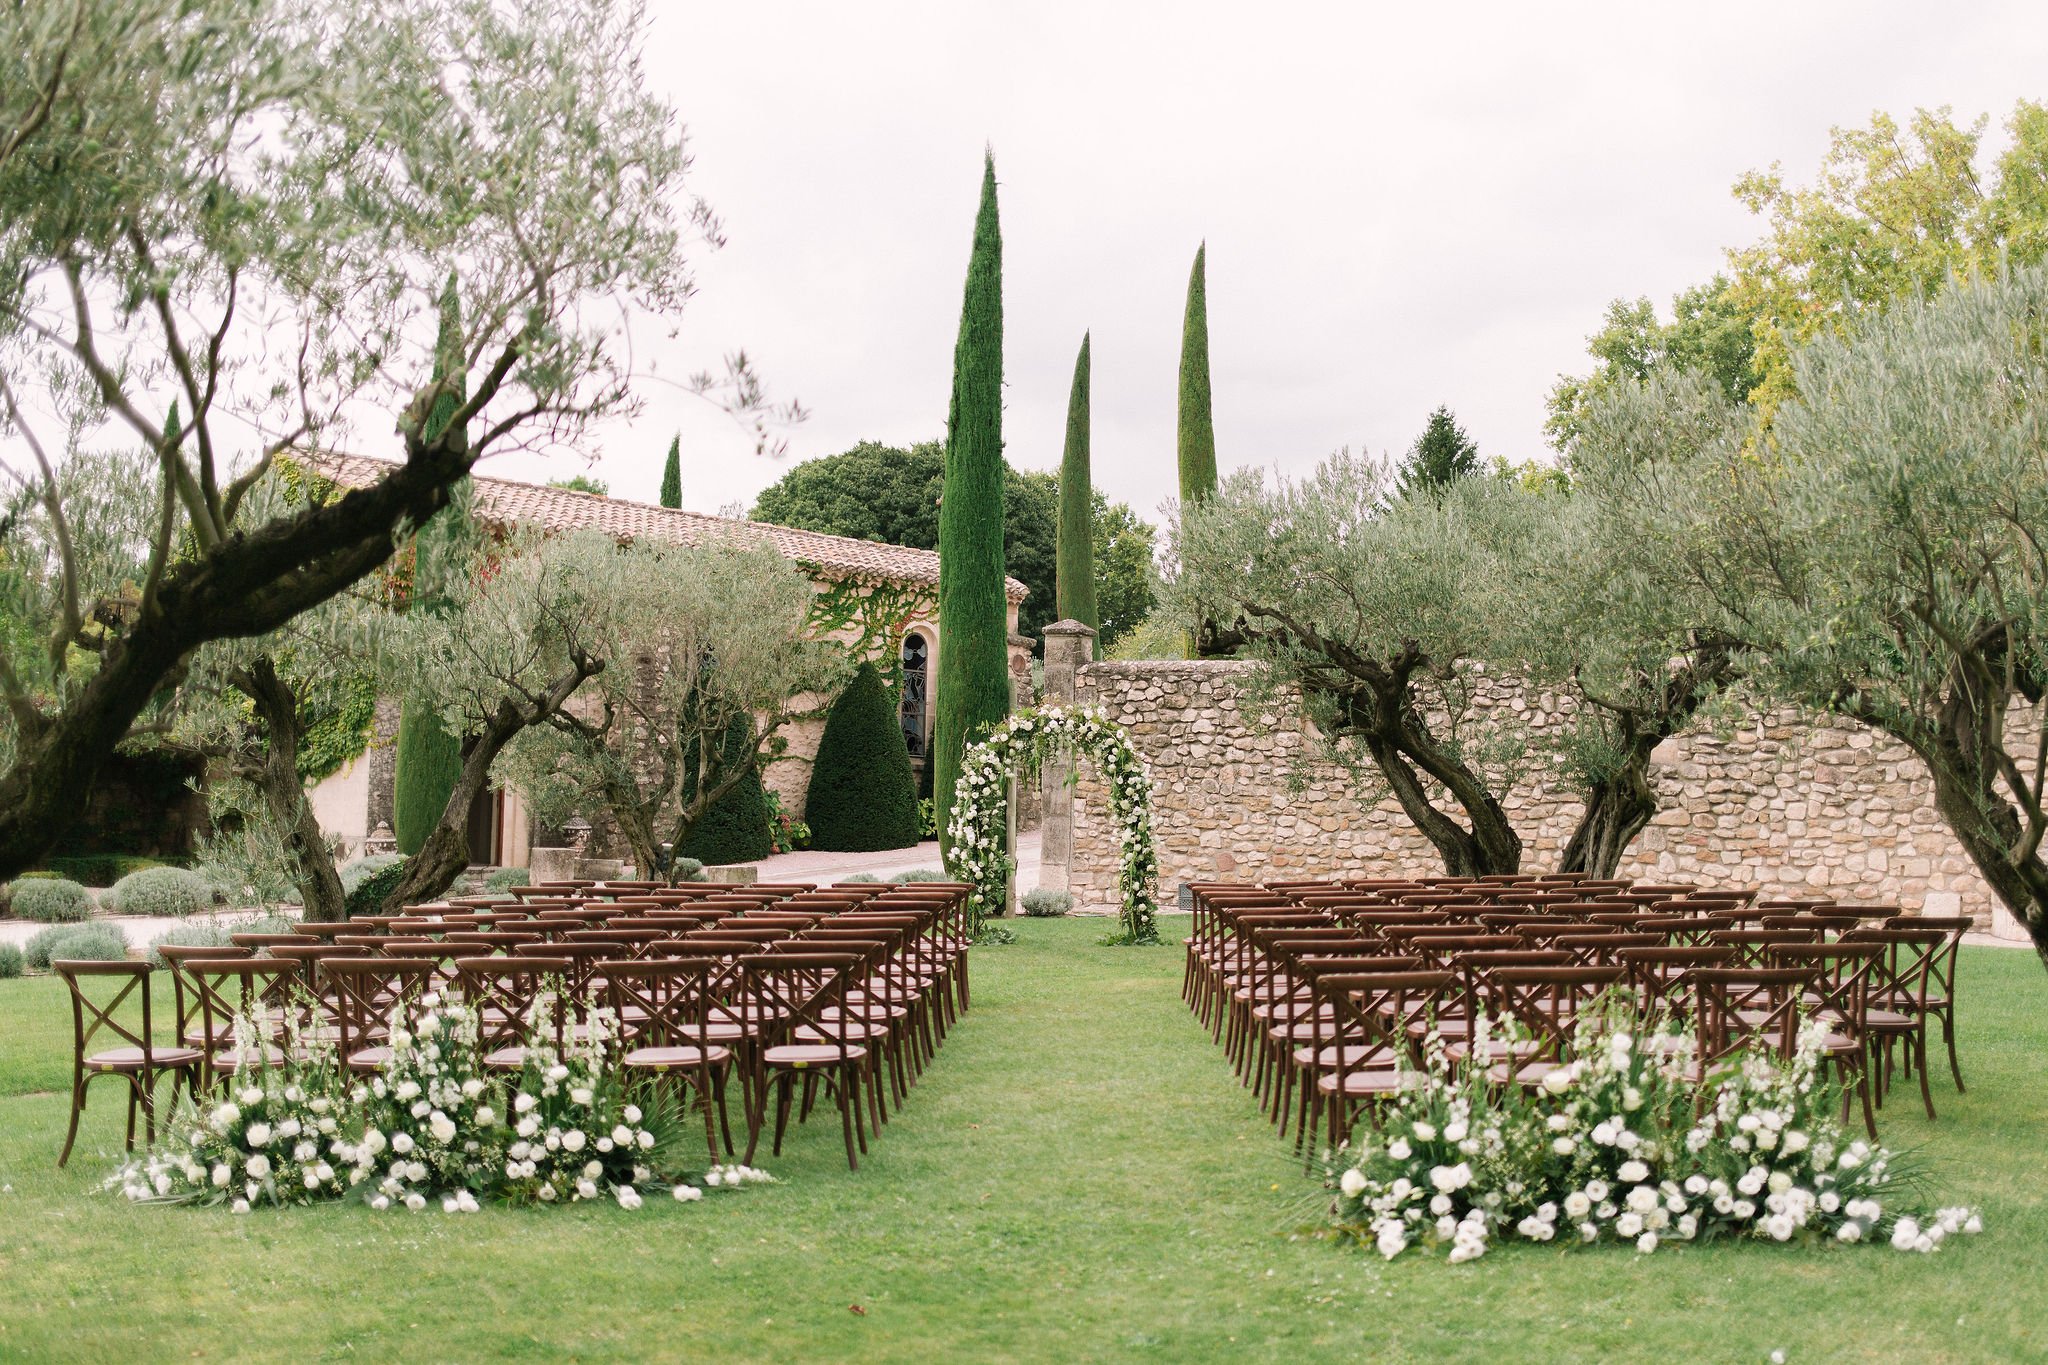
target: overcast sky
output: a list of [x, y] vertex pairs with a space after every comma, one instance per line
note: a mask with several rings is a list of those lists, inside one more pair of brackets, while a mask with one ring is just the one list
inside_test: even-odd
[[[1710, 274], [1759, 227], [1728, 192], [1739, 173], [1781, 161], [1795, 182], [1811, 181], [1832, 126], [1949, 103], [1963, 119], [1990, 113], [1993, 145], [2015, 100], [2048, 96], [2048, 6], [2035, 3], [1610, 5], [880, 4], [701, 5], [656, 0], [649, 69], [686, 122], [696, 160], [693, 184], [725, 218], [730, 244], [705, 257], [679, 339], [654, 352], [652, 328], [635, 339], [661, 376], [684, 374], [744, 346], [777, 394], [810, 408], [781, 461], [755, 456], [745, 431], [657, 379], [638, 422], [599, 433], [595, 471], [620, 495], [652, 500], [670, 433], [682, 432], [684, 504], [707, 512], [751, 498], [795, 461], [870, 438], [896, 444], [941, 437], [984, 143], [997, 159], [1004, 250], [1008, 458], [1021, 468], [1056, 468], [1075, 348], [1093, 330], [1094, 481], [1150, 518], [1175, 489], [1176, 374], [1184, 291], [1194, 248], [1205, 238], [1218, 463], [1304, 470], [1341, 445], [1401, 451], [1437, 404], [1450, 405], [1486, 455], [1543, 456], [1544, 397], [1559, 372], [1585, 369], [1584, 342], [1610, 298], [1647, 294], [1659, 303]], [[505, 460], [485, 472], [556, 477], [572, 469]]]

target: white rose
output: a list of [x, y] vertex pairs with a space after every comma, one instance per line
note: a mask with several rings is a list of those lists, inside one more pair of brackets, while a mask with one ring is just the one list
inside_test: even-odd
[[1361, 1171], [1354, 1167], [1345, 1170], [1340, 1180], [1340, 1189], [1345, 1197], [1355, 1199], [1363, 1192], [1367, 1185], [1367, 1180]]
[[457, 1133], [457, 1128], [454, 1122], [444, 1114], [435, 1111], [429, 1121], [429, 1131], [438, 1143], [445, 1145], [453, 1141]]
[[673, 1198], [681, 1202], [692, 1202], [702, 1199], [702, 1190], [697, 1187], [685, 1184], [679, 1184], [672, 1189]]
[[390, 1141], [391, 1150], [401, 1155], [411, 1152], [415, 1145], [414, 1139], [407, 1133], [399, 1132]]
[[1575, 1140], [1567, 1136], [1561, 1136], [1554, 1139], [1552, 1143], [1552, 1151], [1559, 1156], [1571, 1156], [1576, 1148]]
[[214, 1165], [211, 1172], [211, 1184], [217, 1188], [224, 1188], [229, 1182], [232, 1177], [232, 1172], [229, 1166], [223, 1163]]
[[250, 1156], [245, 1163], [246, 1172], [252, 1179], [260, 1181], [270, 1173], [271, 1163], [268, 1157], [260, 1152]]
[[481, 1106], [476, 1110], [475, 1119], [479, 1125], [490, 1126], [496, 1122], [496, 1115], [494, 1109], [490, 1106]]
[[224, 1132], [238, 1122], [241, 1116], [241, 1109], [233, 1103], [223, 1103], [214, 1110], [210, 1120], [212, 1127], [218, 1132]]
[[1636, 1184], [1647, 1179], [1649, 1171], [1646, 1165], [1638, 1160], [1631, 1159], [1620, 1166], [1616, 1174], [1623, 1183]]
[[586, 1135], [579, 1129], [573, 1129], [562, 1136], [561, 1145], [563, 1149], [572, 1153], [581, 1151], [586, 1143]]
[[537, 1098], [530, 1094], [522, 1092], [516, 1096], [514, 1103], [515, 1112], [525, 1114], [536, 1106], [538, 1102]]
[[593, 1100], [593, 1090], [588, 1087], [576, 1087], [571, 1089], [570, 1096], [571, 1101], [580, 1106], [587, 1107], [591, 1105]]
[[1406, 1140], [1401, 1138], [1396, 1138], [1388, 1146], [1387, 1153], [1391, 1160], [1404, 1161], [1410, 1158], [1411, 1149]]

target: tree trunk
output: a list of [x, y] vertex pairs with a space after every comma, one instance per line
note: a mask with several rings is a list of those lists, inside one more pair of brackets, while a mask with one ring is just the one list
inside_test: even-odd
[[1618, 773], [1594, 783], [1588, 791], [1586, 806], [1562, 853], [1559, 868], [1561, 872], [1581, 872], [1601, 879], [1613, 877], [1634, 838], [1644, 829], [1660, 808], [1647, 778], [1647, 754], [1632, 756]]
[[2003, 905], [2026, 926], [2043, 966], [2048, 968], [2048, 864], [2037, 846], [2030, 855], [2022, 856], [2026, 832], [2017, 811], [1995, 789], [1995, 773], [1972, 760], [1966, 748], [1945, 741], [1930, 751], [1918, 750], [1930, 769], [1937, 810]]
[[446, 503], [449, 487], [470, 468], [468, 450], [408, 438], [408, 461], [372, 487], [352, 491], [338, 500], [236, 535], [168, 572], [153, 603], [145, 603], [132, 627], [110, 644], [99, 667], [52, 717], [17, 734], [15, 761], [0, 778], [0, 879], [16, 875], [45, 854], [83, 809], [102, 765], [167, 679], [192, 650], [208, 641], [266, 633], [359, 580], [390, 557], [398, 525], [421, 523]]
[[299, 735], [296, 696], [277, 674], [272, 659], [262, 655], [246, 668], [236, 670], [230, 680], [254, 703], [267, 735], [267, 745], [256, 780], [273, 817], [285, 833], [285, 841], [297, 871], [293, 881], [300, 893], [305, 920], [312, 922], [337, 922], [346, 918], [346, 900], [334, 859], [309, 802], [297, 766]]
[[437, 822], [408, 866], [399, 884], [380, 907], [381, 914], [397, 914], [405, 905], [434, 901], [447, 890], [469, 865], [468, 815], [477, 796], [486, 790], [491, 768], [499, 754], [525, 728], [544, 723], [559, 712], [583, 681], [603, 669], [603, 662], [577, 652], [568, 668], [539, 697], [503, 697], [482, 732], [465, 742], [462, 769]]

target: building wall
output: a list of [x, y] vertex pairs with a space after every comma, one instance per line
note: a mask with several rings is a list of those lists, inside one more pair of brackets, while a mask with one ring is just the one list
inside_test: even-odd
[[330, 841], [338, 845], [338, 855], [344, 862], [362, 854], [364, 839], [374, 825], [367, 820], [371, 807], [371, 777], [376, 750], [367, 751], [309, 789], [307, 796], [321, 829]]
[[[1723, 886], [1760, 886], [1768, 892], [1824, 892], [1844, 901], [1900, 904], [1992, 918], [1994, 899], [1935, 811], [1925, 769], [1909, 752], [1859, 725], [1785, 710], [1746, 718], [1721, 733], [1692, 734], [1667, 743], [1656, 756], [1654, 778], [1668, 805], [1635, 841], [1622, 875]], [[1152, 771], [1163, 900], [1186, 880], [1232, 880], [1441, 871], [1435, 851], [1408, 823], [1391, 797], [1363, 807], [1344, 771], [1307, 758], [1306, 726], [1285, 692], [1255, 708], [1243, 690], [1250, 664], [1220, 661], [1091, 663], [1076, 670], [1076, 700], [1101, 706], [1129, 731]], [[1100, 783], [1085, 770], [1076, 793], [1068, 883], [1083, 906], [1116, 905], [1116, 852]], [[1520, 782], [1505, 803], [1525, 843], [1524, 868], [1553, 868], [1581, 807], [1548, 773], [1537, 772]], [[1558, 723], [1551, 699], [1504, 690], [1491, 704], [1516, 707], [1535, 728]]]

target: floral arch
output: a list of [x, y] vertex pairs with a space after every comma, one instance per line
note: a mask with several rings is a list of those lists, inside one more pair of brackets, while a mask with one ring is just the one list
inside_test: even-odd
[[1093, 708], [1046, 705], [1014, 713], [966, 750], [962, 763], [949, 830], [953, 871], [976, 888], [969, 897], [976, 925], [1003, 906], [1015, 862], [1007, 847], [1007, 778], [1013, 774], [1025, 781], [1035, 776], [1049, 758], [1085, 757], [1092, 761], [1109, 792], [1110, 814], [1118, 832], [1121, 932], [1109, 942], [1136, 945], [1157, 943], [1155, 886], [1159, 867], [1151, 829], [1151, 782], [1142, 761], [1122, 728]]

